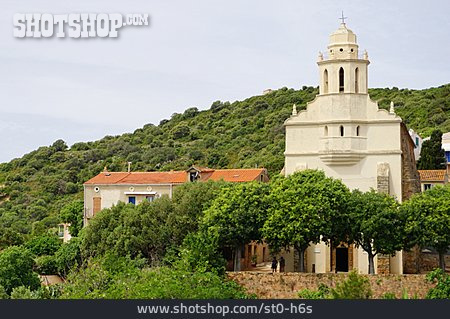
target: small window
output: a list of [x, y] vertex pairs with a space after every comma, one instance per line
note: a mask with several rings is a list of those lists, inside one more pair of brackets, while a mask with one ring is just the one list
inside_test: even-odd
[[415, 138], [416, 144], [416, 146], [419, 146], [419, 138], [417, 137]]
[[340, 136], [343, 137], [344, 135], [344, 128], [341, 124], [340, 129]]
[[359, 70], [357, 67], [355, 70], [355, 93], [358, 93], [359, 91]]
[[325, 68], [324, 75], [324, 93], [328, 93], [328, 72]]
[[339, 92], [344, 92], [344, 69], [341, 67], [339, 70]]
[[196, 171], [192, 172], [190, 172], [189, 179], [190, 177], [190, 182], [192, 182], [196, 181], [198, 176], [198, 172]]
[[343, 48], [340, 48], [340, 52], [343, 52]]
[[432, 188], [432, 184], [424, 184], [424, 189], [425, 191], [431, 189]]
[[360, 136], [360, 126], [357, 126], [356, 129], [356, 136]]
[[146, 196], [146, 200], [149, 202], [152, 202], [154, 200], [154, 196], [150, 195], [152, 196]]
[[136, 197], [134, 196], [129, 196], [128, 199], [128, 203], [135, 205], [136, 203]]
[[328, 136], [328, 126], [325, 126], [324, 129], [324, 136]]
[[354, 52], [354, 49], [353, 48], [349, 51]]
[[58, 224], [58, 237], [63, 238], [64, 236], [64, 225], [60, 224], [59, 226]]

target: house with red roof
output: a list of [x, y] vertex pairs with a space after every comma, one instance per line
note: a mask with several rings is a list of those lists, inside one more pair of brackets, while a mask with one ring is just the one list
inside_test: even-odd
[[166, 195], [171, 198], [176, 187], [184, 183], [199, 181], [200, 182], [208, 181], [245, 182], [257, 181], [266, 182], [269, 180], [266, 168], [242, 169], [213, 169], [194, 166], [185, 171], [145, 172], [112, 172], [104, 171], [84, 183], [84, 223], [86, 224], [97, 213], [103, 209], [112, 207], [120, 201], [125, 203], [138, 204], [144, 201], [152, 201], [156, 198]]
[[432, 188], [433, 187], [437, 185], [444, 185], [448, 183], [448, 173], [446, 169], [442, 169], [438, 170], [418, 170], [420, 176], [421, 188], [422, 192]]

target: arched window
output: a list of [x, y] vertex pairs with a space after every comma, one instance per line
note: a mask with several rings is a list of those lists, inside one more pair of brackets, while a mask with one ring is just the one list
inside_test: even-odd
[[339, 92], [344, 92], [344, 69], [341, 67], [339, 70]]
[[355, 70], [355, 93], [358, 93], [359, 91], [359, 70], [357, 67]]
[[360, 126], [357, 126], [356, 129], [356, 136], [360, 136]]
[[325, 126], [324, 129], [324, 136], [328, 136], [328, 126]]
[[328, 93], [328, 72], [325, 68], [324, 75], [324, 93]]
[[344, 135], [344, 128], [341, 124], [340, 129], [340, 136], [343, 137]]

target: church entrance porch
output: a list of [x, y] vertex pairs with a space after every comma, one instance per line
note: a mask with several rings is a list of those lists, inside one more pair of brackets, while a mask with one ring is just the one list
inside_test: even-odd
[[336, 248], [336, 272], [348, 272], [349, 268], [348, 267], [348, 248], [346, 247], [342, 247], [340, 248]]
[[340, 245], [332, 247], [331, 252], [331, 272], [350, 272], [353, 268], [353, 252], [354, 248], [353, 245], [340, 244]]

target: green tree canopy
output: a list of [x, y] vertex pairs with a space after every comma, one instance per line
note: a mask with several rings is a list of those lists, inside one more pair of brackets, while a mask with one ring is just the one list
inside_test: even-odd
[[404, 234], [404, 223], [399, 212], [399, 205], [393, 197], [387, 194], [379, 193], [373, 190], [368, 192], [362, 192], [358, 190], [354, 190], [350, 198], [349, 205], [349, 213], [350, 239], [355, 243], [357, 247], [361, 247], [368, 254], [369, 270], [369, 274], [375, 274], [374, 261], [374, 257], [378, 254], [393, 254], [402, 249]]
[[315, 170], [305, 170], [292, 174], [285, 178], [281, 177], [274, 181], [271, 193], [268, 199], [270, 204], [268, 216], [263, 229], [263, 236], [272, 249], [276, 250], [293, 246], [299, 254], [298, 271], [304, 272], [304, 254], [307, 247], [312, 243], [318, 243], [321, 239], [326, 240], [337, 236], [338, 232], [336, 227], [341, 227], [342, 223], [339, 219], [344, 215], [349, 192], [347, 188], [341, 181], [325, 176], [324, 172]]
[[2, 286], [9, 295], [14, 287], [25, 286], [33, 290], [37, 289], [40, 285], [40, 281], [36, 273], [33, 272], [34, 261], [32, 253], [28, 249], [21, 247], [13, 246], [6, 249], [0, 253], [0, 286]]
[[47, 255], [53, 255], [61, 246], [62, 242], [59, 238], [55, 236], [44, 235], [33, 238], [27, 242], [23, 245], [30, 250], [34, 254], [38, 256]]
[[76, 237], [83, 226], [83, 210], [84, 208], [83, 201], [77, 200], [66, 205], [61, 209], [60, 214], [60, 218], [61, 222], [66, 223], [70, 223], [69, 229], [71, 236]]
[[268, 205], [266, 199], [270, 189], [269, 185], [265, 183], [253, 182], [248, 183], [242, 183], [223, 188], [220, 194], [212, 203], [211, 207], [206, 210], [203, 222], [202, 227], [208, 231], [217, 232], [221, 243], [234, 249], [235, 270], [239, 272], [240, 266], [241, 250], [242, 246], [252, 241], [257, 241], [262, 240], [262, 235], [261, 230], [264, 224]]
[[205, 182], [200, 182], [186, 183], [179, 186], [175, 189], [172, 201], [175, 208], [169, 213], [167, 223], [171, 230], [171, 241], [173, 245], [180, 245], [188, 234], [196, 232], [198, 229], [199, 223], [204, 215], [204, 211], [210, 207], [211, 203], [217, 196], [222, 188], [228, 185], [228, 183], [221, 181], [209, 181]]
[[166, 196], [151, 202], [144, 202], [136, 206], [129, 204], [120, 203], [110, 209], [103, 210], [97, 214], [86, 228], [84, 234], [84, 239], [82, 243], [82, 251], [85, 256], [96, 256], [111, 252], [120, 256], [127, 256], [136, 257], [141, 256], [146, 258], [152, 263], [156, 263], [160, 262], [166, 250], [170, 245], [170, 229], [167, 224], [168, 215], [173, 211], [173, 202]]
[[406, 221], [406, 231], [409, 247], [416, 245], [420, 247], [433, 247], [438, 252], [440, 268], [445, 271], [445, 253], [449, 250], [450, 244], [450, 184], [444, 187], [440, 186], [436, 186], [431, 189], [419, 194], [414, 195], [402, 205], [401, 209]]
[[423, 142], [419, 160], [417, 164], [418, 168], [422, 170], [443, 169], [446, 167], [446, 163], [445, 152], [442, 148], [442, 132], [439, 130], [434, 130], [431, 135], [430, 139]]

